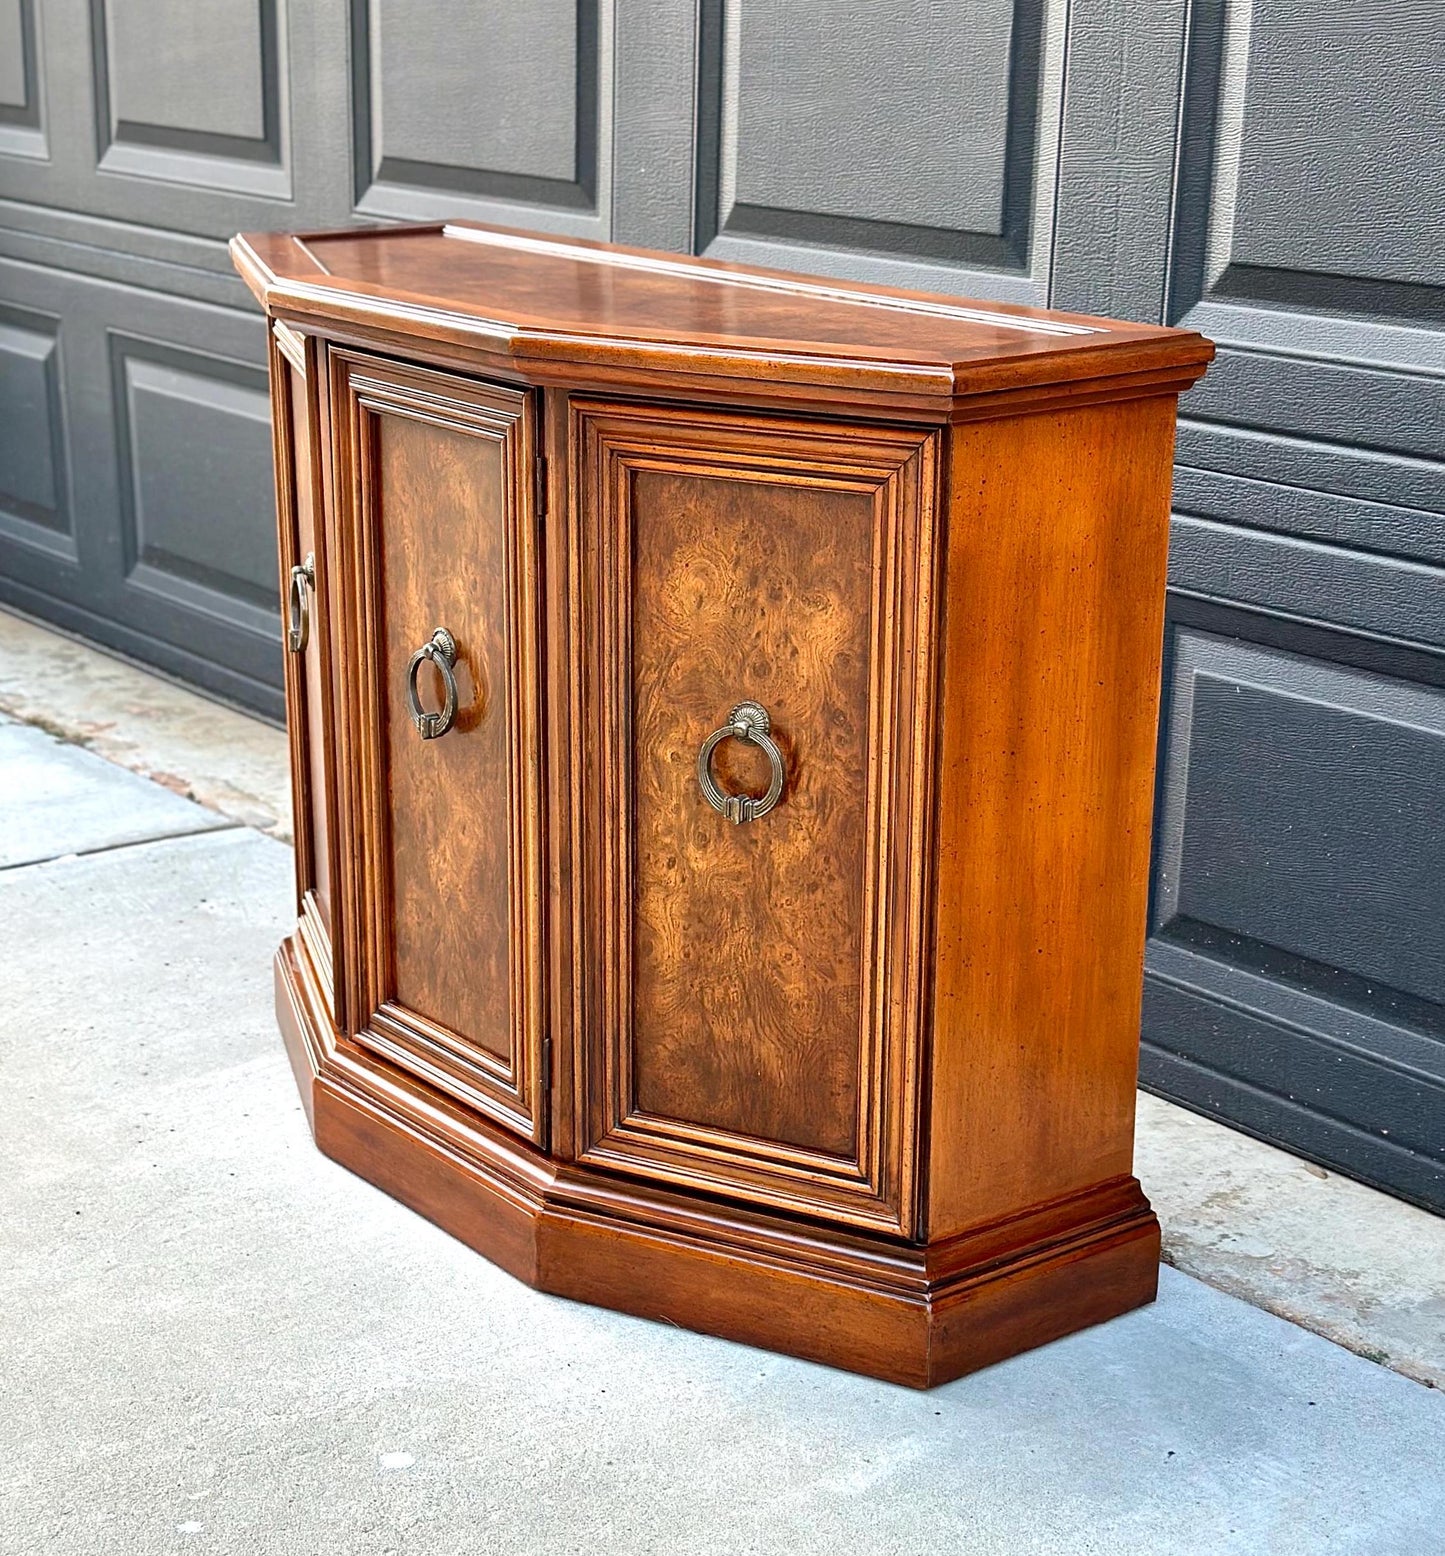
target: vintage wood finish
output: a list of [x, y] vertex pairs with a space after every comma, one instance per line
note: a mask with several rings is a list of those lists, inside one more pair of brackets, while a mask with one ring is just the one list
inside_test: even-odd
[[330, 1027], [289, 941], [276, 958], [276, 1012], [321, 1149], [536, 1288], [924, 1389], [1147, 1303], [1157, 1293], [1158, 1224], [1132, 1177], [1108, 1181], [1077, 1197], [975, 1228], [966, 1236], [928, 1244], [865, 1236], [587, 1170], [532, 1149], [378, 1059]]
[[[302, 924], [277, 957], [277, 1013], [321, 1148], [540, 1288], [925, 1387], [1151, 1300], [1159, 1228], [1129, 1168], [1174, 397], [1202, 371], [1212, 349], [1196, 335], [826, 283], [483, 229], [424, 229], [236, 240], [237, 262], [273, 315], [323, 363], [311, 442], [323, 452], [332, 709], [321, 748], [294, 734], [298, 769], [335, 762], [331, 895], [338, 973], [333, 1001]], [[773, 813], [737, 828], [709, 808], [695, 781], [697, 747], [743, 696], [770, 707], [789, 778]], [[463, 714], [452, 733], [422, 743], [401, 707], [405, 660], [441, 624], [462, 641]], [[762, 789], [756, 750], [724, 742], [715, 769], [728, 786]], [[293, 447], [294, 380], [278, 375], [277, 446]], [[282, 490], [283, 558], [299, 521]], [[308, 708], [299, 667], [290, 690], [294, 717]]]
[[[926, 855], [909, 832], [929, 770], [936, 438], [909, 431], [574, 402], [576, 661], [585, 804], [574, 821], [587, 863], [577, 948], [582, 989], [584, 1160], [854, 1222], [909, 1231], [914, 1219], [922, 893]], [[700, 795], [695, 772], [698, 748], [743, 696], [768, 707], [789, 774], [782, 804], [766, 818], [742, 827], [725, 823]], [[714, 764], [726, 788], [766, 788], [756, 749], [726, 742]]]
[[821, 396], [832, 413], [855, 407], [871, 416], [955, 420], [1186, 389], [1198, 375], [1201, 339], [1197, 334], [1000, 303], [976, 303], [879, 286], [852, 285], [679, 256], [454, 222], [389, 230], [390, 247], [381, 255], [372, 236], [355, 232], [245, 235], [232, 242], [234, 262], [273, 316], [323, 328], [330, 339], [370, 344], [414, 356], [423, 341], [428, 359], [544, 386], [607, 388], [622, 394], [681, 395], [696, 401], [816, 408]]
[[[352, 701], [358, 860], [357, 1031], [364, 1042], [536, 1140], [545, 1130], [539, 903], [541, 887], [533, 408], [529, 395], [361, 356], [333, 352], [335, 466], [351, 607], [344, 651], [356, 664]], [[405, 700], [407, 662], [440, 626], [457, 639], [458, 710], [453, 728], [439, 739], [423, 740], [412, 723]], [[417, 679], [424, 707], [441, 708], [440, 677], [424, 664]]]
[[303, 652], [286, 656], [297, 897], [298, 926], [334, 1009], [335, 959], [335, 919], [333, 906], [335, 785], [331, 732], [334, 720], [330, 667], [332, 663], [330, 625], [327, 616], [327, 550], [322, 528], [323, 505], [322, 424], [317, 342], [278, 323], [273, 326], [270, 351], [280, 570], [284, 588], [293, 567], [312, 559], [315, 582], [308, 592], [309, 636]]
[[1169, 400], [1145, 400], [958, 428], [952, 444], [951, 485], [956, 514], [947, 566], [940, 758], [932, 1075], [931, 1232], [950, 1236], [986, 1215], [1033, 1204], [1130, 1171], [1147, 880], [1174, 412]]

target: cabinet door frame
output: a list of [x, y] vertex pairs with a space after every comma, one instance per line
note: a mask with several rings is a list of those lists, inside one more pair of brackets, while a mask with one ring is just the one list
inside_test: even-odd
[[[580, 1162], [861, 1228], [913, 1236], [918, 1223], [919, 1127], [926, 1019], [921, 992], [927, 950], [939, 594], [935, 537], [941, 434], [915, 427], [774, 417], [696, 407], [630, 405], [575, 397], [569, 407], [570, 696], [575, 722], [572, 832], [575, 842], [573, 972], [578, 1030], [576, 1088]], [[637, 468], [821, 486], [870, 495], [874, 505], [871, 679], [866, 772], [858, 774], [867, 795], [856, 1151], [850, 1158], [643, 1112], [636, 1105], [631, 1077], [634, 865], [630, 631], [633, 558], [629, 473]]]
[[[339, 759], [347, 826], [343, 881], [349, 942], [346, 1028], [357, 1043], [545, 1149], [547, 1140], [549, 1067], [543, 1000], [543, 850], [537, 482], [537, 396], [525, 389], [398, 362], [333, 345], [327, 350], [331, 396], [340, 671], [344, 702]], [[504, 1061], [394, 999], [395, 928], [388, 872], [390, 825], [386, 739], [381, 710], [404, 690], [385, 663], [381, 520], [376, 479], [377, 421], [384, 416], [406, 417], [449, 432], [501, 441], [507, 489], [505, 645], [508, 731], [508, 990], [512, 1058]], [[462, 796], [450, 803], [486, 803]], [[464, 915], [467, 904], [446, 905]]]
[[[284, 670], [291, 783], [298, 936], [305, 947], [334, 1018], [340, 963], [336, 886], [339, 876], [334, 730], [336, 726], [331, 623], [328, 608], [329, 585], [323, 442], [324, 417], [318, 341], [278, 321], [271, 326], [268, 355], [271, 378], [283, 632], [286, 626], [291, 568], [303, 564], [299, 493], [305, 481], [312, 512], [314, 575], [309, 592], [309, 641], [303, 653], [284, 652]], [[317, 850], [324, 849], [332, 891], [330, 923], [318, 896]], [[319, 670], [319, 706], [307, 683], [306, 657], [314, 654]], [[297, 433], [304, 420], [310, 454], [309, 467], [299, 467]], [[318, 837], [312, 809], [318, 797], [327, 819], [326, 836]], [[314, 770], [310, 736], [320, 723], [321, 771]], [[298, 374], [304, 397], [299, 405], [292, 374]]]

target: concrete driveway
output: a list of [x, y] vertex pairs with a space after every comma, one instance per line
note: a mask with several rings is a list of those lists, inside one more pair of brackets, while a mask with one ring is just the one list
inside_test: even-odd
[[270, 1013], [270, 953], [290, 919], [291, 857], [285, 845], [30, 727], [0, 722], [0, 1202], [0, 1552], [71, 1556], [171, 1553], [588, 1553], [1070, 1553], [1421, 1556], [1445, 1551], [1445, 1396], [1167, 1268], [1157, 1305], [924, 1395], [533, 1293], [321, 1156], [312, 1147]]

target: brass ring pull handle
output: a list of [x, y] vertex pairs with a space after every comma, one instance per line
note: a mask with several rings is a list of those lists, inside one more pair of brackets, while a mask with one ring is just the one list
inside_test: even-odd
[[301, 654], [308, 644], [310, 631], [310, 607], [309, 594], [315, 587], [315, 557], [311, 552], [302, 565], [293, 565], [290, 571], [288, 598], [288, 625], [287, 638], [289, 650], [294, 654]]
[[[708, 736], [699, 752], [697, 766], [698, 780], [704, 795], [713, 808], [737, 825], [766, 815], [775, 807], [781, 795], [786, 777], [782, 754], [770, 734], [770, 718], [765, 708], [753, 701], [742, 701], [730, 711], [726, 724]], [[711, 764], [714, 750], [724, 739], [735, 738], [758, 745], [767, 754], [772, 772], [767, 792], [761, 796], [729, 794], [721, 789], [713, 775]]]
[[[456, 641], [447, 630], [439, 627], [432, 636], [410, 659], [406, 679], [406, 694], [409, 714], [422, 739], [439, 738], [451, 728], [457, 709], [458, 691], [453, 669], [457, 655]], [[430, 661], [441, 675], [445, 694], [444, 707], [438, 712], [424, 710], [420, 703], [417, 680], [418, 672], [423, 661]]]

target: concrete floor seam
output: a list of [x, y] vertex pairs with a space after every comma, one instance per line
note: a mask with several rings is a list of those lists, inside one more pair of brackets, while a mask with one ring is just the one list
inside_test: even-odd
[[155, 844], [196, 836], [213, 836], [247, 830], [243, 823], [225, 823], [183, 829], [154, 835], [149, 837], [56, 852], [39, 858], [28, 859], [11, 864], [0, 864], [0, 875], [53, 864], [61, 860], [85, 858], [128, 850], [143, 849]]

